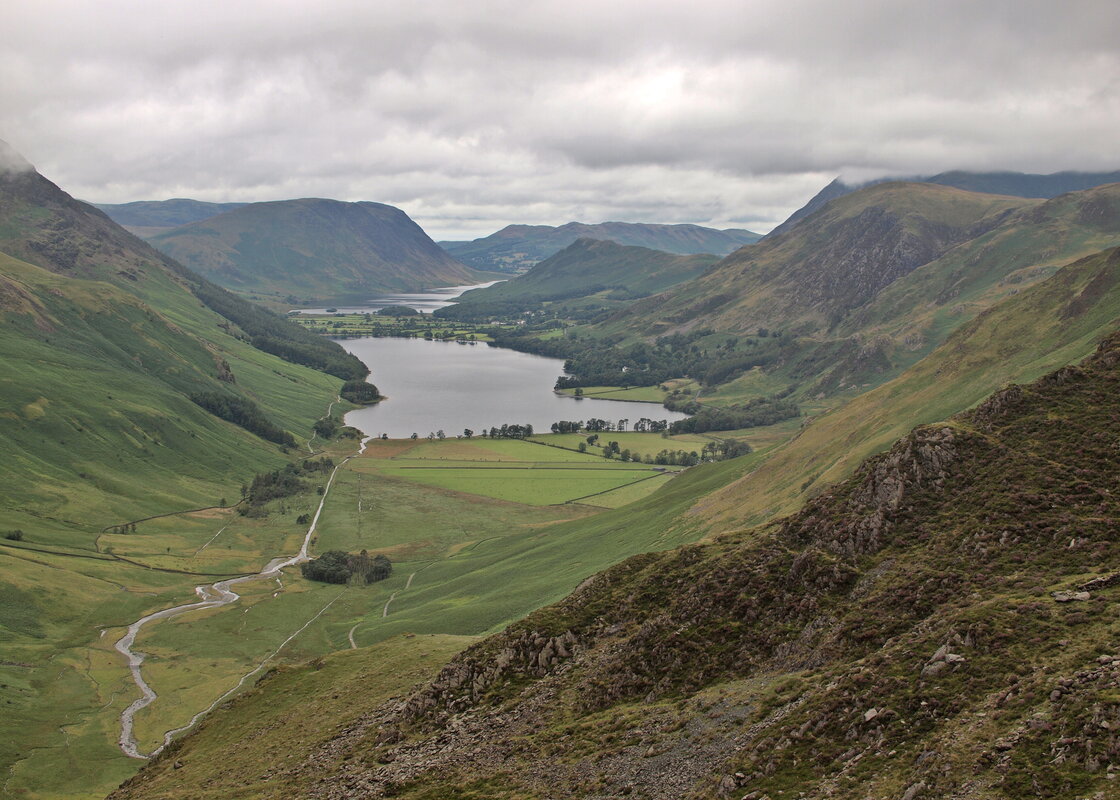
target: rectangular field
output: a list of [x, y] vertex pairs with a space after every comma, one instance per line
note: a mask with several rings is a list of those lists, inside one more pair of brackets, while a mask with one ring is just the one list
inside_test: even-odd
[[582, 468], [567, 466], [550, 467], [536, 464], [511, 465], [507, 467], [442, 467], [408, 466], [385, 468], [384, 474], [460, 492], [485, 496], [530, 505], [554, 505], [568, 502], [614, 489], [648, 476], [650, 467], [628, 467], [618, 462], [617, 466], [607, 465]]

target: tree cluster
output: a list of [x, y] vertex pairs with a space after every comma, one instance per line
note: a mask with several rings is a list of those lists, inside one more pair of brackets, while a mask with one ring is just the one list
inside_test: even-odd
[[768, 425], [799, 416], [801, 411], [796, 403], [782, 398], [771, 397], [767, 398], [756, 398], [745, 404], [732, 405], [720, 408], [707, 405], [701, 405], [692, 400], [679, 410], [694, 414], [690, 418], [673, 422], [669, 427], [670, 433], [700, 433], [708, 431], [734, 430]]
[[325, 439], [329, 439], [333, 437], [340, 427], [339, 421], [333, 417], [325, 417], [316, 421], [313, 426], [314, 433], [319, 436]]
[[492, 427], [487, 431], [483, 429], [483, 436], [487, 435], [491, 438], [504, 438], [525, 439], [531, 437], [534, 432], [532, 424], [504, 424], [499, 427]]
[[291, 447], [296, 444], [292, 435], [269, 420], [255, 403], [249, 399], [217, 391], [193, 393], [190, 397], [192, 401], [212, 414], [236, 425], [268, 441]]
[[420, 312], [410, 307], [398, 305], [390, 305], [379, 309], [376, 313], [381, 316], [394, 317], [408, 317], [419, 316]]
[[565, 359], [565, 374], [557, 379], [556, 389], [565, 389], [590, 386], [639, 386], [656, 384], [673, 378], [690, 377], [709, 385], [724, 383], [752, 368], [776, 363], [782, 355], [786, 340], [779, 336], [728, 338], [717, 344], [711, 343], [710, 337], [719, 338], [713, 330], [705, 328], [658, 338], [654, 344], [639, 342], [619, 348], [620, 335], [598, 338], [570, 335], [548, 339], [537, 338], [536, 326], [527, 325], [517, 330], [497, 330], [492, 333], [496, 345], [524, 352]]
[[[552, 433], [578, 433], [586, 431], [590, 433], [609, 432], [617, 431], [622, 432], [626, 431], [629, 425], [629, 419], [619, 419], [617, 422], [598, 418], [590, 418], [585, 421], [574, 421], [562, 420], [551, 424]], [[669, 425], [667, 420], [654, 420], [643, 417], [633, 424], [634, 432], [651, 432], [658, 433], [666, 431]]]
[[298, 464], [290, 463], [281, 469], [255, 475], [251, 483], [247, 486], [242, 487], [242, 494], [248, 503], [240, 507], [240, 513], [249, 515], [269, 501], [294, 495], [306, 489], [308, 484], [300, 478], [311, 475], [329, 473], [334, 466], [333, 460], [329, 458], [321, 458], [317, 460], [309, 459]]
[[382, 398], [376, 386], [361, 379], [355, 380], [349, 380], [344, 383], [340, 391], [340, 395], [343, 399], [355, 404], [364, 405], [374, 403]]
[[386, 579], [391, 575], [392, 567], [390, 560], [381, 554], [371, 557], [364, 548], [359, 554], [353, 554], [342, 551], [327, 551], [317, 558], [301, 564], [301, 573], [306, 579], [335, 584], [357, 583], [367, 584]]

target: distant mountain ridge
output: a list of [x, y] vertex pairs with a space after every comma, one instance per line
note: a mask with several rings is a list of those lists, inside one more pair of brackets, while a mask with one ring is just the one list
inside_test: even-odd
[[636, 246], [621, 245], [609, 240], [581, 238], [566, 248], [537, 264], [524, 274], [483, 289], [472, 290], [463, 295], [461, 305], [492, 301], [542, 301], [591, 295], [609, 289], [634, 297], [651, 294], [680, 284], [702, 273], [719, 259], [714, 254], [678, 255]]
[[623, 245], [642, 247], [680, 255], [707, 254], [724, 255], [760, 239], [762, 235], [743, 229], [720, 230], [689, 224], [661, 224], [610, 222], [595, 224], [570, 222], [558, 227], [542, 225], [510, 225], [489, 236], [467, 242], [439, 242], [440, 246], [464, 263], [479, 269], [505, 271], [520, 271], [548, 258], [581, 238], [607, 240]]
[[477, 275], [437, 246], [418, 225], [398, 208], [374, 202], [347, 202], [315, 198], [249, 204], [153, 237], [150, 241], [157, 248], [219, 284], [231, 289], [305, 300], [327, 300], [474, 282]]
[[248, 204], [241, 202], [215, 203], [183, 198], [174, 198], [162, 201], [138, 201], [121, 204], [90, 204], [102, 211], [116, 223], [127, 228], [153, 228], [168, 229], [210, 218]]
[[1067, 192], [1084, 190], [1111, 183], [1120, 183], [1120, 171], [1106, 172], [1080, 172], [1070, 171], [1047, 174], [1035, 174], [1004, 171], [982, 173], [954, 170], [929, 176], [889, 177], [861, 183], [847, 184], [837, 177], [766, 236], [775, 236], [786, 231], [800, 220], [818, 210], [831, 200], [859, 189], [880, 183], [901, 181], [930, 183], [989, 194], [1048, 199]]

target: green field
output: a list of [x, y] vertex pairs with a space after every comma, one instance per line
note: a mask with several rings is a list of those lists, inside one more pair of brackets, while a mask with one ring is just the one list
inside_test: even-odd
[[[577, 502], [634, 484], [631, 494], [636, 501], [653, 490], [658, 484], [646, 484], [646, 479], [656, 472], [649, 466], [604, 458], [588, 453], [516, 440], [473, 439], [435, 441], [424, 444], [389, 459], [363, 459], [364, 462], [374, 461], [374, 468], [382, 475], [471, 495], [476, 495], [528, 505], [545, 506]], [[649, 434], [636, 434], [648, 438], [660, 438]]]

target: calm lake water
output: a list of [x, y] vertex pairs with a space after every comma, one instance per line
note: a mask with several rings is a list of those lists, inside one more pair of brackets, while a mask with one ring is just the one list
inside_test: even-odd
[[388, 398], [373, 406], [352, 411], [345, 415], [345, 423], [376, 437], [386, 432], [392, 438], [406, 438], [415, 432], [422, 438], [441, 429], [449, 436], [461, 435], [466, 427], [476, 432], [505, 424], [531, 424], [537, 432], [548, 432], [552, 423], [560, 420], [629, 419], [628, 430], [640, 417], [671, 421], [684, 418], [684, 414], [668, 411], [658, 404], [571, 398], [553, 393], [554, 380], [563, 373], [563, 361], [480, 344], [472, 345], [414, 339], [369, 337], [337, 341], [371, 368], [369, 380]]
[[[426, 290], [422, 292], [378, 295], [361, 304], [353, 305], [335, 305], [330, 307], [339, 313], [361, 313], [374, 312], [387, 306], [396, 305], [407, 306], [423, 313], [430, 313], [435, 310], [452, 304], [455, 299], [468, 290], [487, 287], [499, 282], [500, 280], [480, 284], [438, 288]], [[301, 308], [292, 310], [310, 314], [334, 313], [322, 308]]]

